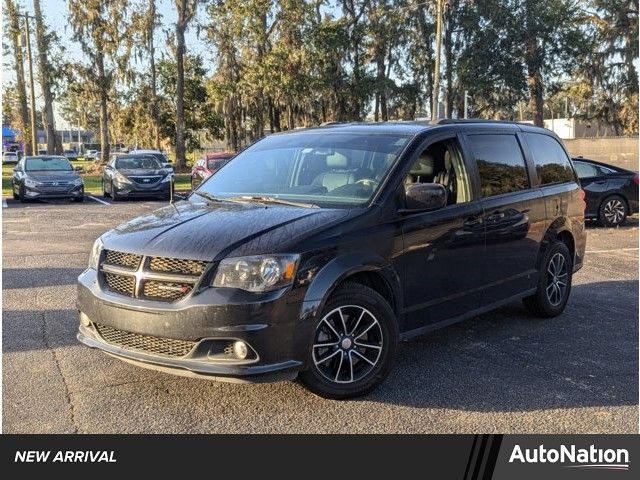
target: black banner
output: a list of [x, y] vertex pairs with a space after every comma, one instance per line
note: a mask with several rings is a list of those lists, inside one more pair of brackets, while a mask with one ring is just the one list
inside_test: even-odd
[[325, 475], [341, 478], [351, 476], [380, 475], [387, 471], [426, 478], [465, 480], [514, 479], [585, 479], [634, 478], [634, 460], [640, 449], [640, 436], [551, 436], [454, 435], [434, 436], [395, 435], [383, 436], [244, 436], [236, 435], [142, 436], [52, 435], [48, 436], [4, 435], [0, 439], [2, 452], [0, 466], [3, 472], [79, 475], [98, 473], [131, 475], [135, 471], [147, 475], [188, 474], [208, 471], [213, 478], [232, 475], [240, 477], [255, 476], [262, 478], [290, 473], [300, 476]]

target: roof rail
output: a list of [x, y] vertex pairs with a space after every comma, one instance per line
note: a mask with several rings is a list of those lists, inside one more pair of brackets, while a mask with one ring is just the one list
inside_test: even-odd
[[439, 125], [452, 124], [462, 124], [469, 123], [474, 124], [481, 123], [504, 124], [509, 124], [520, 125], [523, 123], [514, 121], [506, 120], [500, 120], [478, 119], [456, 119], [442, 118], [430, 122], [430, 123]]

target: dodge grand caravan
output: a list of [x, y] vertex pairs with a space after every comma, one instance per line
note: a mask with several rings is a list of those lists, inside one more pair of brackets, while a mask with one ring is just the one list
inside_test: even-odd
[[530, 126], [497, 122], [448, 120], [435, 123], [340, 124], [268, 136], [236, 156], [185, 200], [122, 224], [95, 240], [88, 268], [78, 277], [79, 341], [135, 364], [193, 377], [252, 382], [298, 378], [313, 392], [329, 398], [346, 398], [364, 394], [380, 384], [390, 370], [398, 341], [469, 318], [520, 298], [536, 317], [554, 317], [563, 311], [570, 295], [572, 276], [582, 265], [585, 250], [584, 199], [568, 154], [553, 132]]

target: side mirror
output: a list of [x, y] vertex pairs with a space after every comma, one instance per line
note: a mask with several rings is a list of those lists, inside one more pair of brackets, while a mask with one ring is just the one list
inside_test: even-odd
[[76, 172], [83, 172], [83, 170], [84, 170], [82, 166], [75, 166], [74, 169]]
[[428, 183], [413, 183], [405, 186], [406, 210], [436, 210], [446, 206], [448, 194], [446, 189], [442, 184]]
[[18, 168], [17, 166], [13, 168], [13, 171], [16, 172], [20, 171], [19, 166]]

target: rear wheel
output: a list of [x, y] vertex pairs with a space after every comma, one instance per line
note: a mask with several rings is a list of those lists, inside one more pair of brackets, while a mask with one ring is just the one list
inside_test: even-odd
[[398, 340], [398, 331], [394, 313], [384, 298], [371, 288], [357, 283], [346, 283], [335, 292], [328, 301], [314, 330], [308, 361], [309, 369], [300, 373], [299, 379], [312, 391], [325, 398], [344, 399], [364, 395], [379, 385], [386, 377], [390, 371]]
[[536, 292], [532, 296], [522, 299], [525, 306], [536, 316], [547, 318], [554, 317], [562, 313], [568, 300], [571, 289], [572, 281], [573, 261], [568, 248], [563, 242], [555, 241], [550, 246], [545, 253]]
[[622, 196], [614, 195], [605, 199], [600, 206], [598, 219], [600, 224], [605, 227], [614, 227], [623, 225], [628, 214], [626, 203]]

